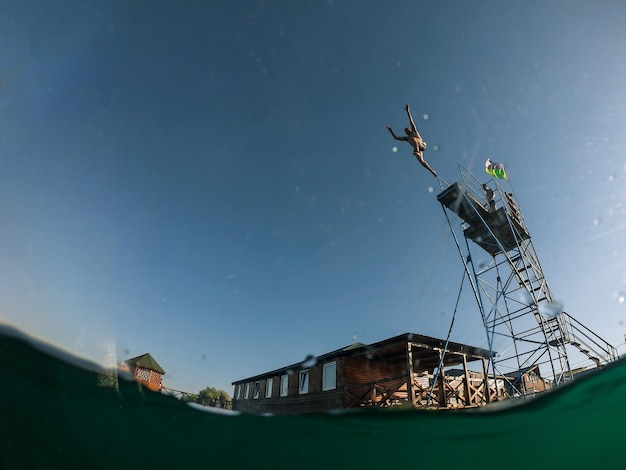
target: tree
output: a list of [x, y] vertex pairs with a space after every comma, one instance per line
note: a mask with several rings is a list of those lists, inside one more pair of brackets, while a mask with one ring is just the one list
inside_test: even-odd
[[214, 387], [207, 387], [201, 391], [191, 400], [194, 402], [206, 406], [210, 406], [224, 408], [230, 408], [232, 404], [230, 395], [226, 392], [218, 389]]

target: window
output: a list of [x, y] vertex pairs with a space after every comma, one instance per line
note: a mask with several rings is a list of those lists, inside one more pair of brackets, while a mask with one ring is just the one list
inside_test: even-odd
[[241, 385], [237, 385], [235, 391], [235, 395], [236, 399], [240, 399], [241, 391]]
[[272, 394], [273, 382], [273, 378], [268, 378], [266, 381], [266, 387], [265, 394], [265, 398], [271, 398]]
[[249, 397], [250, 385], [248, 382], [245, 387], [245, 392], [244, 399], [248, 399]]
[[256, 381], [254, 385], [253, 397], [254, 399], [258, 399], [259, 398], [260, 390], [260, 382]]
[[280, 389], [280, 397], [284, 397], [288, 395], [288, 374], [287, 376], [286, 374], [281, 376]]
[[300, 371], [299, 376], [299, 392], [300, 394], [304, 394], [308, 393], [309, 389], [309, 369]]
[[331, 362], [323, 365], [322, 382], [322, 391], [332, 390], [336, 389], [336, 362]]

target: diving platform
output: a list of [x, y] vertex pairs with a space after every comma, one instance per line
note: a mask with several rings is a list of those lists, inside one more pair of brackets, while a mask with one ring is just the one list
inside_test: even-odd
[[495, 211], [490, 211], [486, 209], [488, 205], [486, 200], [482, 201], [476, 192], [469, 189], [459, 182], [455, 182], [437, 196], [438, 201], [462, 219], [465, 223], [464, 236], [473, 241], [492, 256], [496, 255], [501, 252], [507, 252], [517, 247], [520, 241], [530, 238], [530, 234], [523, 224], [514, 205], [513, 197], [506, 197]]

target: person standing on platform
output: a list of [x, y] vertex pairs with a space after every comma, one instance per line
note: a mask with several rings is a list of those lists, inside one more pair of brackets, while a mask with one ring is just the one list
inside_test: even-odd
[[486, 197], [488, 204], [487, 210], [490, 212], [495, 212], [496, 208], [495, 201], [495, 194], [494, 190], [490, 188], [487, 184], [483, 184], [483, 190], [485, 191]]
[[414, 150], [413, 154], [421, 164], [423, 166], [428, 170], [436, 177], [438, 177], [437, 172], [424, 160], [424, 152], [427, 146], [427, 145], [417, 129], [410, 111], [410, 106], [408, 103], [405, 107], [410, 123], [411, 128], [404, 128], [406, 136], [397, 136], [389, 125], [386, 126], [389, 131], [395, 140], [404, 141], [408, 142], [412, 146]]

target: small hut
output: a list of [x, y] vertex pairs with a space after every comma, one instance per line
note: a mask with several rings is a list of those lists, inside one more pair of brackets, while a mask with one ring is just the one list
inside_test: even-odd
[[128, 372], [132, 374], [138, 382], [144, 385], [152, 391], [160, 392], [163, 386], [162, 383], [162, 376], [166, 374], [163, 369], [153, 357], [148, 353], [126, 360], [120, 366], [120, 370]]

